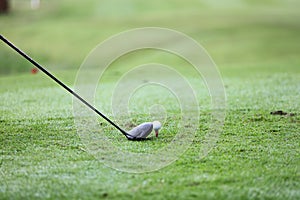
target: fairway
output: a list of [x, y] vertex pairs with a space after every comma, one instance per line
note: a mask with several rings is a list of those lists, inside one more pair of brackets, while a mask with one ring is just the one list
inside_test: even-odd
[[[133, 52], [119, 57], [98, 81], [95, 91], [95, 106], [127, 130], [145, 121], [161, 120], [164, 124], [157, 139], [152, 132], [149, 140], [138, 142], [130, 141], [98, 116], [96, 121], [102, 129], [96, 130], [88, 123], [78, 123], [72, 96], [41, 72], [32, 73], [33, 66], [0, 41], [0, 199], [231, 199], [300, 199], [300, 56], [300, 39], [299, 2], [278, 0], [258, 1], [235, 0], [217, 1], [178, 0], [154, 1], [101, 1], [93, 0], [87, 3], [77, 0], [42, 1], [39, 9], [31, 10], [29, 1], [11, 1], [11, 14], [0, 16], [1, 33], [26, 52], [71, 88], [76, 88], [81, 64], [95, 46], [112, 36], [131, 29], [147, 27], [162, 27], [182, 32], [203, 46], [218, 68], [226, 94], [225, 120], [215, 144], [206, 155], [201, 154], [205, 141], [205, 136], [210, 134], [214, 127], [213, 114], [219, 110], [212, 107], [211, 97], [204, 80], [186, 60], [168, 52], [146, 49]], [[180, 124], [182, 104], [176, 99], [177, 95], [158, 85], [146, 85], [148, 80], [145, 74], [133, 75], [133, 82], [139, 78], [144, 84], [131, 95], [132, 100], [127, 104], [131, 116], [115, 115], [111, 108], [116, 104], [123, 110], [118, 101], [113, 102], [114, 90], [119, 86], [117, 82], [134, 68], [149, 63], [157, 63], [170, 66], [179, 71], [192, 88], [199, 107], [199, 113], [192, 105], [187, 105], [188, 120], [191, 124], [198, 123], [187, 149], [177, 158], [161, 168], [155, 168], [157, 162], [149, 166], [149, 172], [135, 169], [129, 173], [122, 169], [136, 164], [124, 162], [118, 155], [100, 153], [106, 142], [124, 152], [149, 154], [158, 153], [172, 142], [180, 130], [189, 130], [190, 126]], [[154, 75], [171, 83], [177, 82], [171, 73]], [[79, 127], [92, 134], [93, 143], [88, 145]], [[180, 93], [183, 97], [189, 92], [183, 88]], [[96, 71], [88, 71], [87, 81]], [[161, 153], [162, 160], [166, 154]], [[84, 118], [80, 122], [88, 121]]]

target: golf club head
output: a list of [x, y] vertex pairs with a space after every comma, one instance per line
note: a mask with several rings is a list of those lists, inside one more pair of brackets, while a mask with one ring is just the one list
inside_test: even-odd
[[156, 136], [157, 138], [158, 136], [158, 131], [161, 127], [161, 123], [159, 121], [155, 121], [153, 122], [146, 122], [139, 125], [127, 132], [126, 136], [128, 140], [138, 140], [138, 141], [142, 140], [146, 140], [148, 135], [152, 132], [153, 128], [155, 130]]
[[127, 135], [126, 134], [127, 139], [132, 140], [141, 140], [146, 139], [147, 136], [151, 133], [153, 129], [153, 125], [152, 122], [147, 122], [143, 123], [130, 130]]

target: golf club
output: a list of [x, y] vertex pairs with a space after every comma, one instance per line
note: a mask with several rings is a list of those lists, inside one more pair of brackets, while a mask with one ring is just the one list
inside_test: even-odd
[[[1, 35], [0, 36], [1, 40], [13, 49], [36, 67], [57, 83], [74, 96], [84, 104], [104, 119], [117, 129], [129, 140], [144, 140], [151, 132], [153, 128], [153, 123], [151, 122], [144, 123], [134, 128], [130, 131], [129, 130], [130, 134], [125, 131], [115, 123], [103, 114], [93, 106], [85, 100], [82, 97], [67, 86], [53, 75], [38, 63], [35, 61], [25, 53], [8, 40]], [[156, 137], [159, 129], [160, 129], [161, 125], [159, 122], [155, 121], [154, 124], [154, 129], [156, 133]]]

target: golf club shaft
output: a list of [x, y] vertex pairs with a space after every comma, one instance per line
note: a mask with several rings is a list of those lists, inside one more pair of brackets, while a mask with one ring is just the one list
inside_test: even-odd
[[22, 56], [36, 67], [43, 72], [58, 84], [78, 99], [84, 104], [95, 112], [116, 128], [124, 135], [127, 137], [128, 134], [121, 128], [107, 117], [99, 111], [75, 92], [58, 79], [44, 68], [25, 53], [8, 40], [1, 35], [0, 36], [1, 40], [4, 42]]

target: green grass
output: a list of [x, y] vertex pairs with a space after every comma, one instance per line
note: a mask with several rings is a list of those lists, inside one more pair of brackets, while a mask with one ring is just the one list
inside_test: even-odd
[[[73, 87], [78, 67], [91, 49], [97, 44], [112, 35], [133, 28], [149, 26], [160, 26], [174, 29], [186, 33], [204, 46], [219, 67], [226, 91], [227, 103], [225, 124], [216, 145], [205, 158], [200, 158], [204, 137], [209, 131], [211, 115], [210, 99], [201, 80], [196, 79], [191, 70], [183, 70], [189, 65], [175, 56], [149, 50], [132, 53], [121, 58], [114, 63], [97, 88], [96, 105], [110, 116], [110, 106], [107, 100], [119, 77], [131, 67], [150, 62], [167, 64], [181, 70], [189, 81], [197, 88], [196, 94], [201, 106], [199, 126], [191, 145], [177, 160], [164, 168], [153, 172], [137, 174], [118, 171], [107, 166], [90, 154], [88, 148], [77, 133], [73, 115], [72, 97], [42, 73], [33, 75], [29, 73], [32, 66], [18, 56], [2, 43], [0, 47], [0, 184], [0, 199], [259, 199], [300, 199], [300, 136], [300, 83], [300, 45], [299, 2], [274, 0], [256, 1], [229, 0], [222, 4], [216, 1], [137, 1], [124, 1], [116, 3], [112, 1], [93, 1], [89, 4], [78, 1], [65, 0], [61, 1], [42, 2], [42, 9], [35, 11], [29, 10], [29, 1], [12, 1], [12, 14], [0, 16], [1, 33], [7, 37], [52, 71], [62, 80]], [[179, 108], [171, 93], [156, 99], [155, 94], [163, 94], [165, 90], [153, 89], [151, 95], [138, 90], [129, 106], [134, 116], [132, 123], [138, 123], [152, 119], [146, 109], [156, 101], [168, 108], [169, 117], [159, 138], [140, 142], [129, 142], [109, 126], [105, 129], [114, 146], [130, 152], [156, 152], [170, 143], [178, 129], [177, 124], [180, 120]], [[294, 116], [283, 116], [269, 115], [275, 109], [297, 114]], [[128, 129], [133, 125], [125, 118], [117, 121]], [[93, 127], [85, 126], [88, 131]]]
[[[190, 148], [176, 161], [167, 167], [155, 172], [143, 174], [131, 174], [120, 172], [106, 167], [86, 152], [86, 148], [76, 133], [75, 127], [72, 115], [72, 105], [71, 98], [62, 90], [49, 82], [42, 74], [36, 76], [24, 75], [17, 78], [29, 82], [20, 88], [13, 87], [16, 76], [1, 79], [1, 84], [6, 83], [7, 91], [1, 91], [1, 180], [1, 199], [11, 198], [15, 199], [28, 198], [97, 198], [106, 196], [112, 199], [117, 198], [179, 198], [238, 199], [242, 198], [253, 199], [267, 198], [274, 199], [297, 199], [299, 195], [299, 115], [292, 117], [271, 116], [269, 112], [278, 109], [299, 113], [299, 106], [297, 102], [300, 93], [294, 93], [299, 87], [297, 83], [299, 75], [287, 75], [279, 73], [270, 77], [266, 80], [255, 81], [254, 77], [223, 79], [227, 86], [228, 106], [226, 121], [223, 132], [216, 147], [203, 159], [199, 159], [202, 135], [207, 132], [207, 120], [201, 121], [201, 128], [204, 132], [196, 133], [196, 137]], [[162, 132], [158, 140], [152, 140], [136, 144], [128, 141], [119, 135], [115, 135], [118, 144], [128, 151], [137, 151], [133, 148], [157, 149], [167, 144], [169, 135]], [[44, 86], [33, 88], [29, 84], [38, 81]], [[285, 87], [275, 83], [284, 80]], [[171, 123], [166, 129], [175, 129]], [[206, 116], [208, 111], [203, 110], [202, 115]]]

